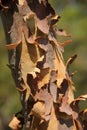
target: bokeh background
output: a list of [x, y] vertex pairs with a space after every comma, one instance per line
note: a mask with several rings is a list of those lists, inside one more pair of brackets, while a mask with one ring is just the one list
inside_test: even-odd
[[[68, 33], [72, 33], [72, 40], [73, 42], [65, 47], [65, 50], [63, 54], [64, 56], [64, 61], [66, 62], [70, 56], [71, 57], [73, 54], [77, 54], [78, 56], [74, 63], [71, 65], [70, 70], [71, 72], [76, 71], [76, 73], [73, 78], [74, 86], [76, 87], [75, 96], [76, 97], [82, 94], [86, 94], [87, 92], [87, 0], [48, 0], [55, 9], [57, 14], [58, 14], [62, 17], [61, 18], [58, 23], [57, 26], [60, 30], [61, 28], [65, 29]], [[8, 124], [12, 117], [14, 113], [15, 113], [20, 110], [21, 106], [20, 102], [20, 98], [18, 92], [16, 91], [14, 82], [12, 78], [10, 70], [7, 66], [8, 62], [8, 57], [7, 50], [5, 44], [6, 43], [4, 34], [3, 27], [1, 20], [0, 21], [0, 130], [10, 130], [10, 127], [9, 129]], [[87, 107], [87, 101], [80, 103], [80, 108], [81, 110]], [[60, 38], [58, 40], [62, 41], [64, 39]]]

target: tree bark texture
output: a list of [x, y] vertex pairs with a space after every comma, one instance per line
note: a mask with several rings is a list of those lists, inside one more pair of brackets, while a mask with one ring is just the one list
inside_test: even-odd
[[[87, 111], [79, 112], [78, 101], [87, 99], [87, 95], [82, 95], [74, 100], [74, 93], [73, 95], [74, 88], [72, 80], [72, 75], [69, 71], [69, 65], [73, 62], [77, 55], [71, 56], [65, 65], [64, 63], [62, 54], [64, 50], [64, 46], [70, 43], [72, 40], [68, 40], [61, 43], [57, 40], [59, 36], [63, 36], [70, 37], [71, 35], [66, 33], [66, 31], [61, 29], [57, 29], [55, 24], [57, 23], [61, 16], [55, 14], [55, 10], [51, 6], [47, 0], [11, 0], [3, 1], [5, 0], [0, 0], [0, 4], [1, 16], [6, 36], [7, 45], [6, 46], [8, 50], [9, 65], [8, 65], [11, 70], [16, 86], [16, 89], [19, 91], [22, 108], [20, 112], [16, 113], [9, 125], [13, 130], [20, 130], [24, 127], [25, 130], [85, 130], [86, 126], [84, 122], [87, 122], [85, 118]], [[80, 117], [84, 116], [84, 120]]]

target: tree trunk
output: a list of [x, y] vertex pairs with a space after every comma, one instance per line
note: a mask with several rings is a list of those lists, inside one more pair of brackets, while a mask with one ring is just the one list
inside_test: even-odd
[[73, 61], [76, 57], [76, 55], [73, 56], [67, 61], [66, 66], [64, 63], [62, 53], [64, 49], [64, 46], [70, 42], [70, 40], [66, 41], [65, 40], [63, 44], [58, 42], [57, 37], [62, 36], [71, 36], [61, 29], [57, 30], [55, 25], [61, 17], [56, 15], [54, 10], [49, 3], [48, 0], [8, 0], [5, 3], [4, 0], [1, 0], [1, 4], [0, 9], [2, 9], [1, 17], [2, 19], [6, 36], [8, 53], [9, 63], [9, 67], [11, 70], [16, 86], [16, 87], [20, 94], [20, 98], [22, 106], [22, 110], [20, 112], [16, 113], [9, 125], [13, 130], [17, 130], [21, 129], [25, 126], [25, 130], [83, 130], [83, 124], [81, 121], [79, 113], [78, 102], [80, 100], [85, 100], [87, 97], [87, 95], [83, 95], [76, 99], [74, 97], [73, 91], [74, 89], [72, 79], [71, 81], [72, 74], [69, 73], [69, 66]]

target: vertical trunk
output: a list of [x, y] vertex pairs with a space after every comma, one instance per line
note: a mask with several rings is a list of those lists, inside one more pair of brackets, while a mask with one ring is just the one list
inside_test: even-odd
[[[56, 36], [70, 36], [64, 30], [56, 30], [55, 25], [61, 16], [56, 15], [54, 10], [48, 2], [48, 0], [22, 0], [14, 1], [8, 1], [0, 5], [4, 10], [1, 15], [3, 23], [6, 36], [8, 53], [9, 61], [9, 66], [11, 70], [16, 86], [16, 87], [19, 92], [22, 105], [22, 110], [17, 113], [9, 125], [13, 129], [19, 130], [24, 126], [26, 130], [64, 130], [77, 130], [77, 129], [81, 130], [82, 128], [79, 120], [77, 106], [78, 105], [74, 106], [79, 99], [74, 100], [73, 89], [73, 84], [68, 70], [69, 66], [73, 61], [76, 57], [76, 55], [70, 58], [65, 67], [63, 60], [62, 52], [64, 48], [63, 47], [70, 42], [70, 40], [60, 44], [57, 40]], [[76, 107], [76, 110], [73, 109]]]

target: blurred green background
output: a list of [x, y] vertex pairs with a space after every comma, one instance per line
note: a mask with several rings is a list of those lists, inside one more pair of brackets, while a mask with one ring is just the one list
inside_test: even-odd
[[[58, 14], [62, 17], [61, 18], [58, 23], [57, 26], [60, 30], [61, 28], [65, 29], [68, 33], [72, 33], [72, 38], [73, 42], [65, 47], [64, 56], [65, 63], [67, 61], [69, 57], [70, 57], [74, 54], [77, 54], [78, 56], [77, 58], [71, 66], [70, 69], [71, 72], [76, 70], [78, 72], [74, 75], [73, 80], [74, 84], [76, 88], [75, 97], [79, 96], [81, 94], [86, 94], [87, 92], [87, 0], [48, 0], [55, 9], [57, 14]], [[18, 92], [16, 91], [14, 82], [12, 78], [10, 70], [7, 66], [8, 62], [8, 57], [7, 50], [5, 44], [6, 43], [4, 33], [2, 23], [0, 19], [0, 130], [11, 130], [8, 128], [8, 124], [12, 117], [14, 113], [15, 113], [20, 110], [21, 106], [20, 102], [19, 98], [20, 99]], [[87, 107], [87, 101], [80, 103], [80, 108], [82, 109], [86, 107]]]

